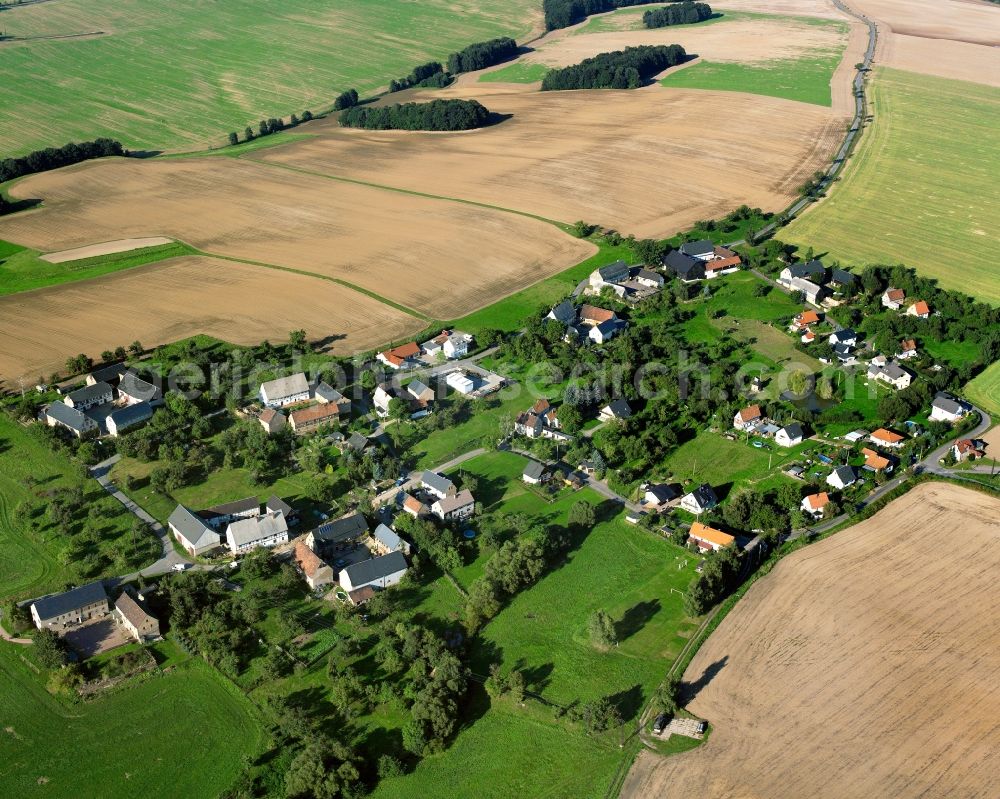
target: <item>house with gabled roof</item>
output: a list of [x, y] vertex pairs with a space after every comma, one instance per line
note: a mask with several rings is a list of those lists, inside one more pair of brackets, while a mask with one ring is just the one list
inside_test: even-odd
[[258, 416], [258, 421], [267, 433], [270, 434], [278, 432], [284, 428], [287, 421], [286, 415], [280, 411], [269, 407], [265, 407]]
[[377, 554], [382, 555], [397, 551], [401, 552], [406, 555], [410, 555], [410, 547], [409, 543], [399, 536], [396, 531], [384, 524], [380, 523], [372, 534], [370, 541], [370, 545], [373, 552]]
[[131, 405], [146, 402], [154, 406], [162, 404], [163, 398], [161, 389], [153, 383], [141, 377], [131, 369], [123, 374], [118, 385], [118, 394], [120, 399], [124, 400], [127, 405]]
[[415, 518], [422, 518], [428, 515], [429, 511], [428, 507], [415, 497], [407, 493], [403, 495], [402, 506], [403, 510]]
[[905, 300], [905, 292], [901, 289], [890, 287], [883, 292], [881, 299], [882, 306], [893, 310], [899, 310]]
[[682, 243], [679, 249], [680, 252], [689, 257], [698, 259], [704, 261], [709, 261], [714, 257], [715, 247], [713, 242], [706, 239], [692, 241]]
[[215, 529], [223, 528], [232, 521], [241, 519], [254, 518], [261, 514], [261, 505], [256, 495], [216, 505], [201, 511], [198, 514], [207, 524]]
[[682, 496], [678, 484], [654, 483], [656, 484], [647, 484], [644, 489], [643, 499], [646, 504], [658, 507], [663, 507], [675, 502]]
[[369, 586], [374, 589], [383, 589], [399, 583], [405, 575], [408, 567], [405, 557], [402, 552], [396, 551], [388, 554], [354, 563], [347, 566], [340, 571], [339, 580], [341, 587], [346, 591], [350, 592]]
[[844, 489], [857, 482], [857, 475], [853, 466], [847, 465], [836, 467], [826, 479], [827, 484], [837, 489]]
[[734, 416], [733, 423], [734, 428], [741, 430], [746, 430], [750, 429], [763, 419], [763, 415], [759, 405], [754, 404], [746, 407], [737, 412]]
[[35, 600], [31, 605], [30, 611], [32, 619], [37, 629], [49, 629], [60, 631], [77, 624], [106, 615], [109, 611], [108, 598], [102, 582], [96, 581], [58, 594], [54, 594]]
[[899, 360], [905, 360], [918, 357], [918, 353], [917, 344], [915, 339], [905, 339], [900, 344], [900, 350], [895, 357]]
[[59, 427], [67, 430], [79, 439], [98, 433], [99, 429], [98, 423], [82, 412], [58, 400], [49, 404], [45, 411], [45, 419], [49, 427]]
[[869, 363], [867, 374], [868, 378], [878, 380], [887, 384], [899, 390], [907, 388], [910, 384], [912, 380], [912, 375], [907, 371], [894, 362], [889, 362], [882, 366], [875, 365], [873, 358], [873, 362]]
[[801, 503], [801, 510], [815, 518], [822, 518], [826, 508], [830, 501], [829, 496], [827, 492], [821, 492], [804, 497]]
[[107, 382], [99, 382], [92, 385], [88, 385], [71, 392], [63, 398], [63, 402], [68, 406], [82, 412], [92, 408], [112, 402], [114, 390]]
[[334, 581], [333, 569], [314, 552], [310, 549], [305, 540], [300, 538], [295, 542], [294, 553], [294, 560], [298, 569], [309, 586], [313, 590], [319, 590], [333, 583]]
[[913, 316], [921, 319], [925, 319], [929, 317], [931, 312], [928, 303], [922, 300], [918, 300], [907, 307], [904, 315]]
[[[615, 285], [621, 283], [629, 278], [629, 268], [626, 262], [621, 259], [610, 264], [597, 268], [589, 277], [589, 281], [590, 288], [596, 292], [600, 292], [603, 288], [608, 287], [615, 289], [621, 288]], [[624, 288], [620, 293], [624, 295]]]
[[340, 414], [338, 406], [334, 403], [327, 403], [308, 406], [291, 411], [288, 417], [290, 426], [297, 435], [304, 435], [314, 431], [324, 424], [335, 424], [339, 422]]
[[809, 344], [815, 341], [816, 337], [815, 333], [811, 329], [807, 327], [805, 328], [800, 337], [801, 343], [805, 344]]
[[545, 318], [556, 321], [565, 326], [570, 326], [575, 324], [577, 320], [577, 311], [571, 300], [564, 300], [552, 308]]
[[321, 404], [328, 404], [336, 406], [337, 411], [340, 416], [350, 415], [351, 409], [351, 400], [345, 396], [339, 391], [325, 382], [319, 382], [313, 391], [313, 397], [315, 401]]
[[178, 505], [168, 519], [168, 527], [175, 539], [192, 557], [206, 554], [218, 548], [222, 542], [218, 533], [207, 524], [205, 520], [183, 505]]
[[812, 325], [819, 323], [821, 319], [820, 315], [815, 310], [809, 309], [805, 309], [795, 316], [790, 329], [801, 331]]
[[932, 401], [931, 412], [928, 419], [935, 421], [942, 421], [954, 423], [960, 420], [969, 413], [971, 409], [968, 405], [945, 393], [939, 393]]
[[789, 447], [794, 446], [802, 442], [804, 438], [804, 431], [801, 425], [797, 422], [793, 422], [783, 427], [776, 432], [774, 438], [775, 442], [780, 446]]
[[409, 368], [421, 352], [420, 346], [415, 342], [409, 342], [397, 347], [381, 352], [376, 356], [378, 360], [387, 366], [395, 370]]
[[305, 540], [310, 549], [319, 554], [326, 550], [343, 546], [361, 541], [369, 532], [368, 522], [362, 513], [355, 511], [334, 520], [324, 522], [306, 535]]
[[306, 376], [302, 371], [294, 374], [262, 383], [259, 388], [258, 395], [261, 402], [267, 407], [280, 408], [292, 404], [310, 399], [310, 387]]
[[625, 420], [631, 418], [632, 414], [632, 410], [628, 402], [623, 398], [618, 398], [613, 400], [601, 409], [598, 417], [601, 422], [609, 422], [615, 420]]
[[691, 524], [688, 541], [695, 543], [701, 551], [716, 551], [735, 545], [735, 537], [696, 521]]
[[430, 471], [424, 471], [421, 476], [421, 486], [426, 492], [439, 499], [457, 494], [457, 489], [452, 481], [448, 478], [436, 472]]
[[522, 481], [530, 485], [539, 485], [549, 480], [551, 476], [544, 464], [533, 460], [529, 460], [522, 472]]
[[809, 261], [792, 264], [784, 268], [780, 273], [777, 282], [792, 289], [796, 280], [806, 280], [814, 284], [826, 282], [827, 272], [826, 267], [816, 258]]
[[884, 428], [878, 428], [869, 435], [869, 439], [872, 443], [885, 448], [898, 449], [904, 445], [905, 441], [905, 436]]
[[152, 615], [127, 591], [123, 591], [115, 602], [114, 615], [115, 619], [136, 641], [141, 643], [158, 640], [161, 636], [158, 618]]
[[814, 305], [819, 305], [827, 291], [823, 287], [803, 278], [792, 277], [787, 282], [783, 283], [792, 293], [800, 292], [806, 301]]
[[432, 357], [442, 353], [448, 359], [462, 358], [468, 354], [469, 347], [473, 341], [473, 336], [462, 331], [445, 329], [433, 338], [419, 345], [426, 356]]
[[289, 542], [287, 521], [281, 512], [269, 512], [253, 518], [239, 519], [230, 523], [227, 527], [226, 538], [227, 545], [233, 554], [241, 554], [260, 547], [271, 548]]
[[855, 275], [847, 271], [840, 268], [833, 268], [831, 274], [829, 283], [835, 287], [844, 288], [851, 286], [855, 283], [856, 279]]
[[679, 250], [672, 250], [663, 257], [663, 263], [666, 269], [670, 271], [683, 282], [694, 282], [705, 278], [705, 261], [689, 256]]
[[865, 458], [865, 462], [862, 467], [865, 470], [878, 473], [883, 471], [890, 472], [894, 467], [893, 461], [876, 451], [866, 447], [861, 451]]
[[431, 507], [431, 512], [443, 521], [462, 520], [471, 517], [475, 510], [475, 500], [473, 495], [468, 489], [462, 489], [453, 495], [438, 499]]
[[112, 411], [104, 420], [109, 434], [113, 437], [117, 437], [122, 433], [139, 426], [153, 417], [153, 406], [147, 402], [139, 402]]
[[129, 369], [126, 363], [121, 362], [103, 366], [96, 369], [87, 375], [85, 381], [88, 386], [94, 385], [100, 382], [104, 382], [116, 387], [123, 376]]
[[701, 485], [682, 497], [680, 503], [681, 508], [693, 514], [698, 515], [717, 506], [718, 504], [718, 498], [711, 486], [707, 483]]
[[972, 460], [985, 457], [985, 443], [979, 440], [967, 438], [957, 440], [952, 448], [952, 453], [957, 463], [966, 460]]

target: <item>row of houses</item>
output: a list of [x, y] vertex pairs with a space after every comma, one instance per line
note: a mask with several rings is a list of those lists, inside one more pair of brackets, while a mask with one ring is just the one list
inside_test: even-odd
[[[115, 437], [146, 422], [152, 417], [155, 407], [162, 404], [162, 392], [160, 388], [122, 363], [103, 367], [88, 375], [83, 386], [64, 395], [61, 399], [50, 404], [44, 411], [44, 419], [49, 426], [64, 429], [78, 439], [100, 434], [102, 418], [108, 434]], [[100, 411], [110, 404], [117, 406], [105, 413]]]
[[295, 513], [289, 505], [276, 496], [271, 496], [263, 505], [254, 497], [220, 505], [198, 512], [179, 504], [168, 518], [168, 528], [175, 539], [190, 556], [195, 557], [210, 554], [222, 546], [223, 541], [232, 554], [242, 554], [258, 547], [272, 548], [289, 541], [289, 523], [294, 521]]
[[598, 344], [606, 343], [627, 327], [627, 322], [619, 318], [614, 311], [587, 304], [575, 306], [571, 300], [566, 300], [551, 309], [545, 318], [557, 322], [565, 327], [565, 340], [570, 341], [590, 342]]
[[763, 437], [772, 438], [779, 446], [790, 447], [798, 445], [804, 440], [805, 432], [801, 424], [796, 421], [783, 426], [778, 426], [764, 415], [759, 405], [755, 404], [743, 408], [734, 415], [733, 426], [736, 430]]
[[113, 613], [115, 619], [136, 641], [143, 642], [155, 640], [161, 636], [158, 619], [147, 611], [141, 596], [134, 596], [129, 589], [124, 590], [115, 601], [113, 611], [102, 581], [98, 581], [57, 594], [50, 595], [36, 600], [31, 604], [30, 613], [36, 628], [40, 630], [46, 629], [59, 633]]
[[472, 335], [458, 330], [442, 330], [438, 335], [422, 344], [411, 342], [380, 352], [375, 358], [393, 371], [415, 367], [421, 358], [432, 360], [442, 357], [448, 360], [452, 360], [466, 357], [474, 339]]
[[256, 418], [268, 434], [276, 433], [288, 426], [298, 435], [303, 435], [314, 431], [322, 425], [333, 424], [350, 417], [352, 406], [351, 400], [325, 382], [310, 383], [305, 373], [300, 372], [262, 383], [258, 390], [258, 397], [263, 407]]

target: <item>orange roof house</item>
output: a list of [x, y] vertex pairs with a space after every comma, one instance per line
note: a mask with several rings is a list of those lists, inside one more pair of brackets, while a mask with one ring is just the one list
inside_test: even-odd
[[906, 313], [909, 315], [925, 318], [930, 315], [930, 309], [928, 303], [922, 300], [918, 300], [908, 307]]
[[816, 312], [810, 309], [807, 309], [795, 316], [794, 320], [794, 324], [800, 329], [819, 322], [820, 318]]
[[888, 447], [899, 447], [906, 438], [899, 434], [884, 428], [879, 428], [870, 434], [869, 439], [874, 443]]
[[762, 415], [760, 406], [755, 404], [742, 409], [734, 416], [734, 427], [738, 428], [742, 428], [750, 423], [760, 419]]
[[734, 537], [723, 532], [707, 526], [699, 522], [694, 522], [691, 526], [689, 535], [689, 539], [695, 542], [702, 551], [713, 550], [718, 550], [732, 545], [736, 542]]
[[408, 343], [379, 353], [379, 359], [396, 368], [402, 366], [408, 359], [416, 357], [420, 352], [420, 346], [415, 342]]
[[864, 468], [877, 472], [887, 469], [892, 464], [888, 459], [870, 448], [863, 448], [862, 453], [865, 458]]
[[803, 509], [813, 513], [820, 513], [830, 501], [829, 496], [827, 492], [821, 492], [816, 494], [810, 495], [804, 498], [803, 503]]
[[610, 310], [605, 309], [586, 304], [580, 306], [578, 314], [580, 321], [586, 323], [596, 325], [609, 321], [617, 317], [615, 312]]

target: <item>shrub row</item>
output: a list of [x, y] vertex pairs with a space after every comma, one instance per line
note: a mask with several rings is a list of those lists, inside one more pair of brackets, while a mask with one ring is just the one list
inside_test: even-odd
[[451, 54], [448, 60], [448, 70], [455, 74], [482, 69], [501, 62], [516, 55], [518, 48], [515, 40], [508, 37], [501, 37], [483, 42], [475, 43], [458, 52]]
[[110, 156], [124, 156], [128, 153], [119, 141], [108, 138], [98, 138], [94, 140], [77, 143], [68, 143], [58, 148], [47, 148], [32, 152], [25, 156], [0, 160], [0, 183], [29, 174], [51, 170], [92, 159]]
[[543, 5], [546, 29], [550, 31], [567, 27], [582, 21], [589, 15], [611, 11], [623, 7], [648, 4], [659, 0], [544, 0]]
[[340, 121], [341, 126], [376, 130], [398, 129], [405, 130], [444, 131], [466, 130], [481, 127], [489, 121], [490, 112], [475, 100], [433, 100], [428, 103], [409, 103], [378, 107], [360, 106], [348, 109], [341, 114]]
[[592, 89], [597, 88], [627, 89], [639, 87], [652, 76], [670, 67], [684, 62], [688, 56], [681, 45], [663, 46], [641, 46], [599, 55], [585, 60], [576, 65], [550, 71], [542, 81], [542, 90]]
[[704, 3], [685, 0], [685, 2], [646, 11], [643, 16], [643, 22], [646, 28], [657, 28], [675, 25], [690, 24], [700, 22], [711, 18], [713, 12], [710, 6]]

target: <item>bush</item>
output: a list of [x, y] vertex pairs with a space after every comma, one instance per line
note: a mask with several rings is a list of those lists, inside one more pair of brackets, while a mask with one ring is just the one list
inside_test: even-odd
[[435, 100], [428, 103], [409, 103], [378, 107], [360, 106], [346, 110], [340, 117], [341, 126], [375, 130], [414, 130], [437, 131], [467, 130], [484, 126], [489, 120], [490, 112], [476, 100]]
[[333, 111], [338, 111], [353, 107], [357, 105], [359, 100], [359, 95], [355, 89], [350, 89], [340, 94], [336, 99], [333, 106]]
[[487, 41], [473, 44], [456, 53], [452, 53], [448, 60], [448, 70], [454, 74], [482, 69], [499, 63], [517, 54], [517, 45], [514, 39], [507, 37], [501, 37]]
[[643, 22], [646, 28], [658, 28], [667, 26], [697, 23], [711, 18], [713, 12], [710, 6], [705, 3], [685, 1], [681, 3], [646, 11], [643, 17]]
[[651, 77], [667, 68], [684, 62], [688, 56], [681, 45], [629, 47], [622, 51], [616, 51], [589, 58], [574, 66], [551, 70], [542, 81], [542, 91], [602, 88], [623, 89], [637, 88]]

